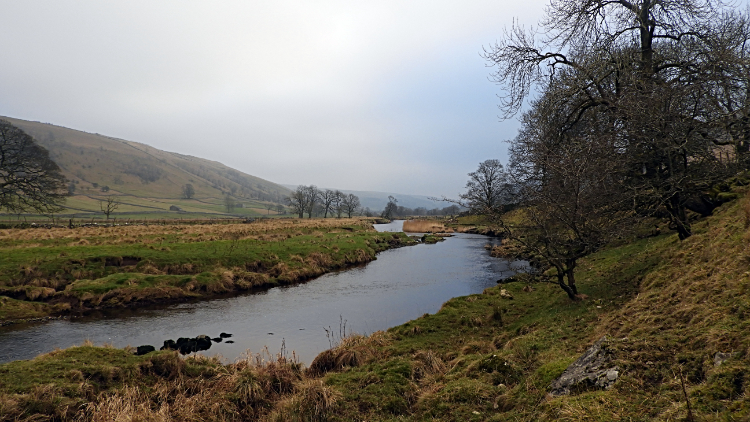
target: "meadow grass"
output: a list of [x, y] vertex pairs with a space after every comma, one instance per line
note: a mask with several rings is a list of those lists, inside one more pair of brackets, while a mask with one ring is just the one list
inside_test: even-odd
[[265, 220], [250, 224], [184, 225], [147, 225], [102, 227], [15, 229], [0, 230], [0, 295], [27, 302], [52, 305], [31, 307], [7, 306], [0, 313], [4, 319], [24, 318], [34, 308], [36, 313], [66, 310], [75, 311], [95, 308], [127, 306], [143, 302], [162, 302], [304, 281], [330, 271], [368, 262], [374, 259], [376, 253], [385, 249], [415, 243], [403, 234], [376, 233], [367, 219], [330, 219], [326, 220]]

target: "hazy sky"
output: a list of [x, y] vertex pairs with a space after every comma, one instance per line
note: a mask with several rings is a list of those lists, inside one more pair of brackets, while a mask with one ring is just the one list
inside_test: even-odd
[[547, 0], [508, 1], [238, 1], [12, 1], [0, 0], [3, 12], [0, 41], [4, 59], [0, 71], [0, 115], [50, 123], [149, 144], [158, 148], [214, 160], [273, 182], [456, 197], [479, 162], [491, 158], [507, 161], [505, 140], [513, 137], [519, 125], [515, 120], [499, 122], [497, 108], [499, 88], [487, 80], [491, 70], [480, 56], [483, 46], [490, 46], [515, 19], [527, 24], [537, 24]]

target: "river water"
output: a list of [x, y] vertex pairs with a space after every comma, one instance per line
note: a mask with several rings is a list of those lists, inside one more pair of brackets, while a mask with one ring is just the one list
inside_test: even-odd
[[[345, 320], [346, 331], [365, 334], [399, 325], [427, 313], [434, 313], [450, 298], [476, 293], [496, 284], [496, 280], [509, 276], [525, 264], [490, 257], [484, 245], [498, 243], [498, 239], [472, 234], [457, 234], [445, 241], [432, 245], [418, 245], [380, 252], [376, 260], [360, 267], [328, 274], [305, 283], [225, 298], [132, 310], [115, 310], [86, 317], [33, 324], [21, 324], [0, 328], [0, 362], [31, 358], [55, 349], [78, 345], [89, 339], [96, 345], [109, 344], [119, 347], [149, 344], [159, 348], [165, 340], [204, 334], [217, 338], [221, 332], [231, 333], [233, 343], [215, 343], [208, 351], [199, 352], [206, 355], [221, 355], [229, 363], [249, 352], [258, 354], [267, 346], [271, 353], [279, 352], [283, 341], [288, 351], [294, 351], [302, 362], [309, 364], [318, 353], [330, 347], [325, 329], [331, 329], [337, 337]], [[401, 231], [402, 220], [375, 226], [380, 231]]]

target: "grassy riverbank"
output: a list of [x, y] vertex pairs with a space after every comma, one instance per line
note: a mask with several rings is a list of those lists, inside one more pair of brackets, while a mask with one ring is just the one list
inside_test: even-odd
[[34, 318], [91, 309], [133, 306], [144, 303], [163, 303], [304, 281], [330, 271], [365, 263], [374, 259], [377, 252], [390, 248], [415, 243], [401, 233], [376, 233], [367, 219], [327, 219], [323, 220], [266, 220], [248, 224], [225, 224], [191, 225], [177, 224], [104, 227], [9, 229], [0, 232], [0, 321]]
[[[640, 239], [590, 255], [579, 264], [579, 289], [589, 298], [572, 303], [557, 286], [529, 278], [487, 289], [484, 293], [448, 300], [439, 312], [367, 337], [349, 336], [333, 349], [323, 353], [306, 369], [282, 355], [224, 365], [207, 357], [180, 359], [172, 352], [155, 352], [138, 358], [122, 350], [85, 346], [50, 353], [32, 360], [0, 365], [0, 411], [6, 419], [48, 416], [59, 419], [106, 420], [227, 420], [366, 420], [665, 421], [686, 420], [689, 401], [694, 421], [747, 420], [750, 415], [750, 339], [747, 335], [750, 322], [750, 271], [748, 264], [750, 205], [746, 199], [723, 205], [713, 216], [695, 225], [695, 235], [681, 243], [673, 233]], [[549, 396], [549, 383], [605, 333], [611, 338], [610, 350], [621, 375], [611, 390], [589, 390], [554, 398]], [[714, 365], [716, 352], [732, 353], [722, 365]]]

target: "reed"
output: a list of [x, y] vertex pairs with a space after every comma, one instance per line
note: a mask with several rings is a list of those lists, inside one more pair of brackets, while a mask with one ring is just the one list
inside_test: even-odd
[[425, 233], [448, 232], [452, 232], [452, 230], [445, 227], [443, 223], [435, 221], [429, 220], [423, 220], [408, 220], [404, 222], [403, 227], [403, 232], [418, 233]]

